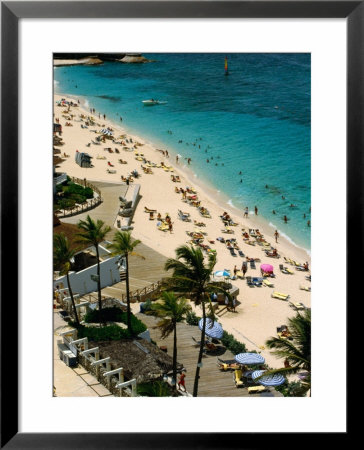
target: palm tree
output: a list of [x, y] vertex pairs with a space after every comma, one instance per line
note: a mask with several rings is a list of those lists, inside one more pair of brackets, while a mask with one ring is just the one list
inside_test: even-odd
[[185, 298], [177, 298], [174, 293], [166, 291], [162, 293], [162, 303], [157, 302], [151, 305], [151, 312], [157, 313], [155, 314], [162, 319], [157, 324], [157, 326], [160, 330], [162, 339], [167, 338], [173, 331], [173, 379], [174, 389], [176, 389], [177, 377], [177, 323], [184, 319], [188, 311], [190, 311], [191, 307]]
[[129, 261], [128, 259], [129, 255], [135, 255], [145, 259], [144, 257], [134, 252], [135, 247], [141, 243], [140, 239], [132, 241], [130, 232], [126, 231], [123, 232], [117, 231], [114, 236], [113, 243], [107, 247], [112, 250], [112, 255], [122, 255], [125, 257], [126, 271], [126, 285], [127, 307], [127, 323], [128, 329], [132, 335], [133, 333], [131, 321], [130, 293], [129, 288]]
[[278, 369], [266, 371], [263, 375], [278, 373], [288, 375], [297, 373], [302, 370], [306, 371], [307, 375], [304, 379], [302, 383], [301, 395], [306, 395], [311, 389], [311, 310], [307, 309], [303, 314], [298, 313], [295, 317], [288, 319], [288, 328], [291, 334], [292, 340], [273, 337], [266, 341], [267, 348], [277, 349], [271, 353], [281, 359], [285, 359], [285, 367]]
[[69, 242], [66, 236], [62, 233], [60, 234], [54, 234], [54, 249], [53, 253], [54, 265], [57, 269], [58, 267], [61, 271], [61, 275], [66, 275], [68, 288], [70, 295], [75, 316], [76, 324], [79, 325], [79, 321], [76, 307], [71, 286], [69, 277], [69, 273], [71, 266], [71, 260], [74, 256], [77, 250], [72, 250]]
[[97, 262], [97, 275], [98, 297], [99, 307], [100, 321], [100, 325], [102, 322], [102, 311], [101, 290], [100, 269], [99, 248], [99, 244], [104, 240], [106, 235], [111, 229], [110, 227], [106, 225], [102, 220], [98, 220], [95, 222], [88, 214], [86, 220], [80, 220], [77, 225], [82, 231], [82, 232], [75, 234], [78, 238], [77, 242], [90, 244], [94, 246], [96, 250]]
[[216, 291], [223, 292], [230, 300], [230, 295], [226, 290], [216, 283], [212, 283], [211, 279], [216, 262], [216, 253], [209, 253], [207, 263], [205, 264], [204, 257], [200, 247], [195, 248], [191, 246], [184, 245], [176, 248], [176, 253], [177, 259], [167, 259], [165, 266], [166, 271], [173, 269], [173, 276], [166, 280], [166, 286], [176, 292], [181, 293], [188, 294], [197, 306], [201, 303], [203, 315], [203, 325], [201, 333], [201, 339], [193, 391], [193, 396], [197, 398], [199, 376], [205, 341], [206, 315], [206, 303], [210, 305], [208, 317], [214, 320], [214, 317], [209, 294]]

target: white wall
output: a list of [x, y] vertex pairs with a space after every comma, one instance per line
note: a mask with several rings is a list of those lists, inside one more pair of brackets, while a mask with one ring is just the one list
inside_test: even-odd
[[[97, 275], [97, 265], [95, 265], [78, 272], [70, 272], [69, 274], [70, 282], [73, 293], [78, 293], [82, 295], [92, 292], [97, 291], [97, 282], [91, 280], [90, 274]], [[120, 281], [120, 277], [118, 265], [117, 266], [118, 257], [112, 257], [100, 263], [100, 274], [101, 288], [112, 285]], [[61, 283], [63, 283], [64, 287], [68, 287], [66, 275], [54, 280], [54, 288]]]

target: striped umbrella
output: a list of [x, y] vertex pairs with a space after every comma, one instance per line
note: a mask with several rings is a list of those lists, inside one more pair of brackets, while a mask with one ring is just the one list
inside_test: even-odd
[[257, 353], [241, 353], [237, 355], [235, 355], [235, 360], [239, 363], [245, 365], [249, 365], [262, 364], [266, 363], [264, 357]]
[[[212, 322], [211, 318], [206, 318], [206, 323], [205, 332], [207, 336], [218, 339], [222, 338], [223, 334], [223, 330], [221, 325], [217, 322]], [[203, 318], [200, 320], [198, 325], [200, 330], [202, 330], [203, 324]]]
[[[264, 386], [278, 386], [282, 384], [286, 381], [285, 377], [281, 374], [277, 373], [276, 374], [270, 375], [263, 377], [256, 382], [260, 383]], [[252, 379], [254, 380], [263, 374], [265, 371], [261, 370], [257, 370], [252, 373]]]

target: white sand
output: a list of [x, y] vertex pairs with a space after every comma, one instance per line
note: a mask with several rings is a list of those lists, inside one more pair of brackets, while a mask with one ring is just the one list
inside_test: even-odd
[[[122, 128], [107, 120], [98, 118], [98, 112], [92, 116], [100, 126], [91, 126], [87, 129], [82, 129], [79, 114], [92, 115], [80, 107], [72, 107], [70, 112], [76, 115], [71, 127], [64, 126], [66, 121], [62, 115], [66, 108], [55, 106], [55, 118], [59, 118], [63, 129], [62, 138], [66, 144], [59, 149], [70, 156], [60, 166], [59, 171], [65, 171], [68, 175], [91, 180], [121, 182], [121, 175], [126, 176], [135, 168], [143, 175], [135, 181], [141, 185], [141, 198], [134, 216], [133, 225], [133, 236], [167, 257], [174, 257], [176, 248], [190, 239], [185, 232], [194, 230], [193, 219], [206, 223], [206, 227], [201, 229], [216, 243], [208, 245], [217, 250], [217, 259], [216, 270], [230, 269], [232, 273], [235, 264], [239, 270], [245, 258], [231, 256], [224, 244], [216, 241], [216, 237], [236, 238], [240, 249], [251, 258], [260, 258], [262, 263], [268, 263], [274, 266], [275, 278], [270, 278], [275, 288], [263, 287], [248, 287], [246, 281], [238, 279], [233, 282], [240, 290], [236, 312], [226, 312], [219, 319], [225, 330], [231, 333], [251, 350], [261, 351], [267, 363], [273, 367], [282, 367], [282, 361], [277, 359], [266, 349], [262, 348], [267, 338], [276, 335], [276, 327], [287, 323], [287, 318], [296, 315], [289, 302], [271, 298], [271, 292], [276, 291], [290, 295], [290, 301], [301, 302], [307, 307], [311, 307], [311, 293], [300, 289], [299, 285], [308, 286], [312, 284], [304, 278], [310, 273], [297, 271], [285, 262], [283, 257], [287, 257], [304, 264], [305, 260], [312, 264], [305, 250], [296, 247], [280, 236], [276, 245], [273, 234], [275, 230], [269, 227], [264, 228], [258, 216], [250, 214], [248, 219], [243, 219], [243, 211], [239, 211], [223, 203], [219, 206], [216, 194], [197, 184], [185, 162], [176, 163], [175, 158], [171, 156], [167, 158], [139, 136], [131, 135]], [[134, 151], [144, 154], [146, 159], [158, 164], [162, 161], [167, 165], [176, 167], [174, 172], [167, 172], [160, 168], [152, 168], [153, 174], [144, 174], [140, 166], [145, 164], [135, 159], [135, 152], [123, 151], [121, 145], [116, 145], [107, 139], [106, 144], [85, 146], [98, 136], [89, 130], [99, 130], [108, 126], [114, 129], [114, 137], [124, 133], [135, 142], [145, 144]], [[251, 246], [245, 243], [241, 235], [241, 228], [258, 228], [268, 242], [278, 249], [279, 259], [267, 257], [260, 245]], [[196, 188], [201, 205], [208, 209], [212, 219], [203, 218], [196, 208], [182, 202], [182, 195], [175, 193], [175, 186], [180, 187], [192, 186]], [[157, 230], [156, 221], [149, 220], [149, 215], [143, 211], [145, 206], [161, 213], [163, 217], [168, 211], [173, 223], [173, 233]], [[75, 162], [76, 150], [92, 154], [94, 167], [88, 169], [79, 167]], [[222, 233], [223, 224], [219, 216], [227, 211], [237, 224], [232, 235]], [[178, 217], [178, 209], [191, 213], [192, 223], [182, 222]], [[260, 276], [260, 263], [256, 262], [256, 270], [248, 269], [247, 276]], [[279, 264], [283, 264], [293, 270], [293, 275], [282, 274], [279, 269]], [[171, 182], [171, 173], [181, 176], [181, 183]], [[105, 152], [105, 147], [118, 148], [121, 154]], [[116, 169], [116, 174], [107, 173], [108, 161], [115, 166], [110, 169]], [[117, 163], [120, 158], [127, 161], [126, 165]], [[96, 159], [97, 155], [106, 156], [106, 160]], [[55, 101], [65, 96], [55, 95]], [[134, 144], [127, 144], [130, 148]]]

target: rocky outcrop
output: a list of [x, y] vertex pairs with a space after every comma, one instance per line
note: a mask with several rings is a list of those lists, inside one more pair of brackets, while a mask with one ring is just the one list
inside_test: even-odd
[[54, 59], [52, 64], [56, 67], [66, 66], [81, 65], [98, 65], [103, 63], [104, 62], [100, 59], [95, 57], [86, 57], [88, 58], [76, 59]]
[[121, 59], [119, 59], [120, 62], [125, 63], [147, 63], [152, 61], [150, 60], [149, 60], [140, 54], [127, 54]]

